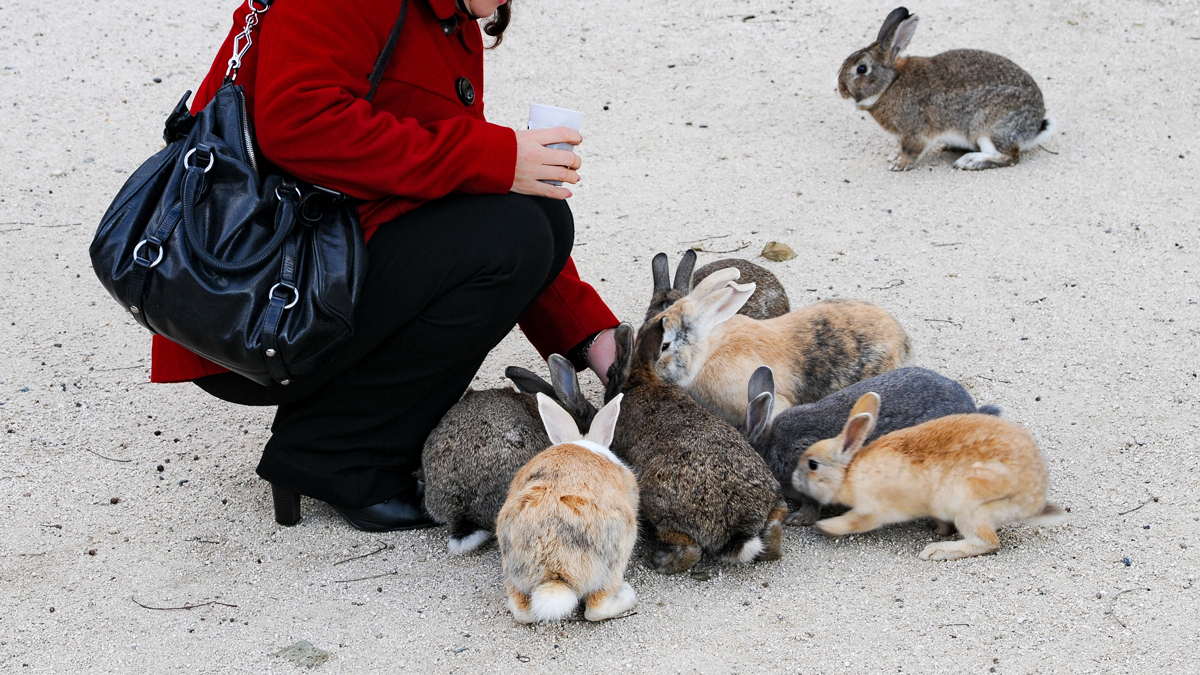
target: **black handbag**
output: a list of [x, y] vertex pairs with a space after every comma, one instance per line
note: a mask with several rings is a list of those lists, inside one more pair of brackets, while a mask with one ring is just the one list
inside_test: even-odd
[[[367, 255], [354, 200], [338, 192], [302, 182], [284, 174], [260, 175], [255, 139], [241, 86], [234, 84], [240, 62], [252, 43], [253, 30], [272, 0], [249, 0], [245, 30], [237, 37], [224, 84], [209, 104], [193, 117], [187, 110], [188, 91], [167, 120], [164, 138], [168, 145], [133, 172], [101, 220], [90, 249], [93, 267], [104, 287], [140, 324], [203, 357], [263, 385], [285, 385], [324, 366], [354, 330], [354, 310], [365, 280]], [[369, 79], [371, 100], [398, 40], [408, 5], [404, 0], [398, 19]]]

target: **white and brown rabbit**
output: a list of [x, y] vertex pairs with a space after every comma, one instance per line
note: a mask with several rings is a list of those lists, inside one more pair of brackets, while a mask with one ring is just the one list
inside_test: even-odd
[[662, 319], [641, 328], [635, 349], [632, 326], [623, 323], [616, 328], [616, 357], [608, 373], [607, 400], [624, 393], [623, 412], [614, 437], [612, 449], [635, 469], [641, 492], [641, 511], [653, 531], [651, 563], [657, 571], [667, 575], [691, 569], [706, 552], [728, 562], [744, 564], [782, 557], [782, 521], [788, 512], [777, 480], [746, 440], [733, 428], [703, 408], [681, 388], [660, 378], [653, 369], [662, 339]]
[[868, 111], [885, 130], [899, 137], [900, 151], [891, 161], [891, 170], [910, 170], [928, 151], [942, 144], [970, 151], [955, 162], [956, 168], [972, 170], [1009, 166], [1019, 162], [1021, 152], [1039, 145], [1054, 132], [1054, 120], [1046, 118], [1042, 93], [1032, 77], [1009, 59], [981, 50], [951, 50], [932, 57], [900, 57], [916, 30], [918, 18], [901, 6], [887, 16], [875, 42], [853, 54], [843, 62], [838, 79], [838, 91], [843, 98], [853, 99], [857, 108]]
[[524, 623], [565, 619], [574, 612], [581, 598], [585, 601], [585, 618], [595, 622], [617, 616], [636, 605], [636, 593], [623, 577], [637, 537], [638, 485], [632, 472], [609, 450], [623, 397], [616, 397], [597, 413], [586, 437], [581, 435], [572, 417], [545, 394], [536, 395], [546, 431], [554, 445], [535, 456], [516, 474], [495, 525], [509, 607], [517, 621]]
[[450, 529], [448, 547], [451, 553], [461, 555], [474, 552], [491, 539], [494, 525], [508, 491], [512, 478], [522, 466], [538, 453], [551, 445], [539, 417], [537, 392], [553, 397], [570, 412], [578, 427], [587, 431], [597, 411], [582, 393], [574, 367], [563, 356], [551, 355], [548, 361], [552, 384], [524, 368], [510, 366], [504, 373], [519, 389], [470, 390], [446, 414], [424, 443], [421, 469], [425, 484], [424, 507], [436, 522], [448, 525]]
[[1016, 520], [1051, 526], [1065, 520], [1065, 511], [1047, 500], [1048, 471], [1043, 457], [1030, 433], [1017, 424], [989, 414], [955, 414], [884, 435], [864, 447], [864, 441], [870, 437], [879, 416], [880, 399], [873, 391], [858, 399], [840, 436], [815, 443], [803, 454], [793, 476], [793, 486], [823, 504], [840, 504], [850, 507], [850, 512], [815, 523], [823, 533], [833, 536], [869, 531], [884, 525], [928, 517], [937, 521], [939, 534], [948, 535], [956, 529], [965, 537], [961, 541], [930, 543], [918, 556], [924, 560], [950, 560], [993, 552], [999, 547], [996, 528]]
[[893, 317], [876, 305], [853, 299], [830, 299], [770, 320], [756, 320], [735, 313], [755, 290], [753, 284], [741, 285], [731, 282], [740, 275], [736, 268], [717, 271], [695, 286], [692, 292], [660, 314], [665, 330], [656, 369], [664, 379], [677, 383], [705, 407], [736, 427], [746, 420], [747, 387], [754, 370], [765, 364], [776, 374], [775, 416], [794, 405], [814, 402], [844, 387], [910, 363], [912, 356], [909, 338]]
[[666, 253], [658, 253], [652, 260], [654, 291], [645, 318], [647, 322], [693, 290], [693, 286], [718, 270], [733, 267], [738, 269], [743, 282], [756, 284], [756, 291], [738, 313], [757, 319], [770, 319], [787, 313], [791, 310], [788, 298], [780, 282], [770, 271], [747, 260], [732, 258], [711, 262], [693, 271], [697, 257], [695, 250], [687, 250], [676, 269], [673, 284], [669, 275], [669, 265]]

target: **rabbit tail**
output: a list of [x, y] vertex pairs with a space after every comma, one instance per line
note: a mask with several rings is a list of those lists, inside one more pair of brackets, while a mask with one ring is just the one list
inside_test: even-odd
[[492, 532], [484, 528], [475, 529], [470, 526], [461, 531], [457, 528], [451, 534], [448, 541], [448, 549], [452, 555], [467, 555], [476, 551], [492, 537]]
[[1027, 150], [1038, 146], [1055, 133], [1057, 129], [1057, 124], [1055, 118], [1044, 118], [1041, 123], [1038, 134], [1032, 139], [1021, 144], [1021, 150]]
[[542, 583], [533, 590], [530, 596], [530, 611], [537, 621], [557, 621], [568, 617], [573, 613], [579, 602], [579, 597], [574, 590], [561, 580], [551, 580]]
[[1026, 523], [1039, 526], [1055, 526], [1063, 523], [1067, 518], [1067, 513], [1063, 508], [1056, 504], [1047, 502], [1040, 513], [1033, 517], [1025, 520]]
[[989, 404], [989, 405], [978, 406], [977, 413], [982, 414], [990, 415], [998, 417], [1002, 417], [1002, 409], [998, 406]]

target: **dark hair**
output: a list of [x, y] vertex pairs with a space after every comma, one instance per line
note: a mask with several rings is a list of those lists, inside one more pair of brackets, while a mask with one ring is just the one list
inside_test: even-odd
[[510, 22], [511, 18], [511, 0], [499, 6], [496, 11], [483, 26], [483, 33], [496, 39], [488, 48], [493, 49], [500, 45], [503, 39], [503, 34]]

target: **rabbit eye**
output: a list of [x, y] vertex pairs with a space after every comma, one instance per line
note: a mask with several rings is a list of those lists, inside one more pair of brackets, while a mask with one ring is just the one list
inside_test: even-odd
[[856, 69], [856, 73], [859, 75], [863, 75], [867, 73], [868, 67], [864, 64], [859, 64]]
[[665, 341], [667, 342], [663, 342], [661, 347], [661, 351], [665, 352], [669, 349], [672, 343], [669, 341]]
[[817, 461], [812, 459], [808, 460], [808, 470], [815, 471], [818, 469], [819, 465]]

